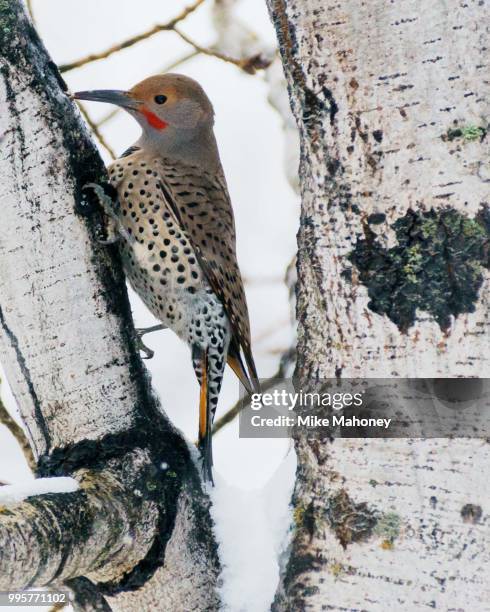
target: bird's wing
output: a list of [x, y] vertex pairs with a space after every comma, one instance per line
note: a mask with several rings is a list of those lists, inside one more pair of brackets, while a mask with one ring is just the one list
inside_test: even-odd
[[221, 172], [216, 175], [204, 172], [200, 168], [186, 165], [174, 164], [163, 161], [161, 167], [161, 180], [160, 189], [180, 228], [184, 231], [192, 245], [209, 284], [223, 304], [232, 328], [232, 340], [230, 346], [230, 364], [240, 377], [238, 370], [244, 371], [240, 356], [241, 349], [247, 365], [249, 378], [253, 386], [257, 388], [257, 375], [251, 349], [249, 318], [243, 283], [237, 261], [235, 245], [236, 240], [233, 213], [224, 176]]

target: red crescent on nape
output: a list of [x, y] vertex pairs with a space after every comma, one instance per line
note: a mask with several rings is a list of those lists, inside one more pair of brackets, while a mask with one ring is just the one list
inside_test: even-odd
[[141, 108], [141, 112], [145, 117], [150, 125], [156, 129], [161, 130], [165, 129], [169, 125], [165, 121], [161, 120], [157, 115], [145, 108]]

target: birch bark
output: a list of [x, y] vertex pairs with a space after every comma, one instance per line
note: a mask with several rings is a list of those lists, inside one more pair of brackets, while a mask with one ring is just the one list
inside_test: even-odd
[[[267, 0], [277, 33], [291, 101], [301, 135], [301, 226], [298, 238], [298, 382], [305, 383], [331, 377], [483, 377], [488, 375], [489, 304], [488, 243], [490, 224], [488, 146], [488, 10], [484, 2], [371, 1]], [[456, 610], [484, 610], [488, 604], [488, 496], [486, 484], [490, 454], [486, 440], [341, 440], [320, 444], [298, 434], [295, 441], [299, 465], [294, 497], [296, 530], [274, 606], [274, 610], [385, 610], [394, 605], [406, 611], [427, 607]]]
[[63, 93], [64, 83], [30, 23], [21, 1], [0, 1], [0, 166], [2, 225], [0, 241], [0, 355], [33, 446], [39, 476], [72, 475], [81, 483], [78, 492], [34, 496], [13, 507], [0, 507], [0, 589], [19, 589], [34, 586], [69, 584], [77, 596], [76, 609], [93, 610], [176, 609], [216, 610], [219, 602], [215, 587], [219, 566], [208, 507], [189, 448], [164, 415], [137, 352], [124, 279], [114, 250], [96, 244], [101, 218], [99, 208], [83, 199], [84, 184], [105, 178], [103, 165], [68, 97]]

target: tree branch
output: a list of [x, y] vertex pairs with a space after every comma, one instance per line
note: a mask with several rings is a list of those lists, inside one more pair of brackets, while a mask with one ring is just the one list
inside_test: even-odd
[[193, 4], [185, 8], [181, 13], [164, 24], [158, 24], [146, 31], [125, 40], [117, 44], [110, 47], [104, 51], [95, 54], [91, 54], [70, 63], [59, 66], [60, 73], [63, 73], [85, 65], [94, 61], [107, 58], [117, 52], [130, 47], [159, 33], [163, 31], [167, 31], [174, 30], [176, 25], [197, 9], [206, 0], [196, 0]]
[[194, 48], [198, 52], [221, 60], [234, 65], [238, 67], [249, 74], [255, 74], [256, 71], [264, 69], [268, 67], [272, 61], [272, 59], [260, 53], [258, 53], [250, 57], [240, 58], [234, 58], [223, 53], [217, 50], [201, 46], [185, 34], [178, 28], [174, 27], [173, 30], [179, 37]]
[[[149, 551], [158, 532], [159, 512], [156, 502], [138, 496], [138, 490], [153, 475], [148, 472], [148, 458], [140, 450], [123, 456], [123, 461], [113, 461], [103, 472], [84, 470], [73, 473], [80, 480], [81, 490], [73, 493], [65, 493], [36, 496], [12, 508], [0, 507], [0, 589], [23, 589], [33, 584], [44, 585], [83, 575], [98, 581], [116, 578], [131, 570]], [[111, 558], [110, 569], [105, 562]]]
[[11, 417], [0, 398], [0, 423], [6, 426], [19, 445], [22, 451], [30, 469], [34, 472], [36, 468], [36, 464], [32, 450], [28, 440], [23, 430], [12, 417]]
[[17, 506], [0, 509], [0, 584], [3, 589], [42, 586], [68, 579], [75, 590], [90, 580], [97, 595], [135, 609], [218, 609], [216, 583], [220, 568], [206, 498], [187, 444], [170, 424], [152, 390], [134, 341], [135, 334], [121, 266], [115, 250], [100, 245], [96, 240], [103, 218], [96, 203], [83, 199], [85, 183], [107, 180], [104, 167], [73, 105], [60, 88], [65, 85], [30, 23], [21, 0], [0, 4], [0, 104], [3, 110], [0, 116], [0, 165], [2, 228], [0, 255], [0, 355], [10, 384], [15, 394], [41, 476], [71, 475], [79, 480], [81, 487], [76, 493], [33, 496]]

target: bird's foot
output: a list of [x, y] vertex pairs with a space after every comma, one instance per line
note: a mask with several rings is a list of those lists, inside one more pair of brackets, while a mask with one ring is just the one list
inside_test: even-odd
[[138, 350], [144, 353], [143, 359], [149, 359], [153, 358], [154, 354], [154, 351], [145, 345], [142, 340], [141, 336], [138, 333], [136, 336], [136, 343]]
[[99, 204], [102, 208], [106, 217], [107, 221], [105, 229], [107, 237], [106, 239], [98, 239], [98, 242], [103, 245], [111, 245], [123, 239], [130, 244], [134, 244], [135, 238], [126, 229], [123, 225], [114, 209], [115, 201], [106, 191], [103, 186], [96, 183], [89, 183], [83, 186], [83, 190], [90, 189], [95, 193]]
[[151, 359], [154, 355], [154, 351], [145, 345], [142, 338], [145, 334], [150, 333], [161, 330], [166, 329], [166, 326], [162, 324], [158, 324], [147, 328], [136, 328], [136, 341], [137, 347], [141, 352], [146, 353], [144, 359]]

